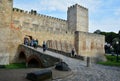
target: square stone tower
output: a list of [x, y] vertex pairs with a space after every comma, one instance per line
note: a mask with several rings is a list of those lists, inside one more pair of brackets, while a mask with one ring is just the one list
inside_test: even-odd
[[69, 30], [74, 32], [75, 31], [79, 31], [88, 32], [88, 9], [81, 6], [77, 4], [74, 5], [68, 8], [67, 15], [68, 24], [68, 28]]
[[0, 65], [9, 64], [9, 60], [10, 48], [9, 44], [11, 43], [10, 36], [10, 27], [12, 16], [11, 18], [12, 14], [11, 16], [12, 12], [12, 7], [13, 1], [11, 0], [0, 0]]

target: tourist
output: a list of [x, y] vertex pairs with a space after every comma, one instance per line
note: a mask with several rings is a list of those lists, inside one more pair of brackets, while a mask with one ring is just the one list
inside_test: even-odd
[[24, 43], [25, 45], [29, 45], [29, 39], [26, 37], [24, 37]]
[[73, 47], [71, 52], [72, 56], [76, 55], [75, 54], [75, 51]]
[[33, 46], [33, 40], [32, 36], [27, 35], [29, 38], [29, 46]]
[[36, 39], [37, 47], [38, 45], [38, 39]]
[[43, 52], [47, 51], [46, 50], [46, 44], [44, 40], [43, 42], [43, 46], [42, 44], [43, 48]]
[[38, 40], [36, 39], [37, 40], [33, 40], [33, 47], [36, 48], [38, 47]]
[[114, 49], [112, 45], [110, 47], [110, 51], [112, 55], [113, 57], [114, 55]]
[[30, 42], [30, 46], [32, 46], [33, 48], [34, 40], [35, 39], [31, 39]]
[[24, 44], [26, 44], [26, 37], [24, 37]]

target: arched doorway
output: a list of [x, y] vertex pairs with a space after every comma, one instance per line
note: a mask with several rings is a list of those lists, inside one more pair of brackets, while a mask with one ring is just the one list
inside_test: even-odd
[[37, 56], [31, 56], [28, 58], [27, 65], [28, 63], [28, 67], [33, 68], [37, 68], [42, 67], [42, 64], [40, 60]]
[[19, 63], [26, 63], [26, 56], [24, 52], [22, 52], [24, 51], [20, 52], [18, 59]]

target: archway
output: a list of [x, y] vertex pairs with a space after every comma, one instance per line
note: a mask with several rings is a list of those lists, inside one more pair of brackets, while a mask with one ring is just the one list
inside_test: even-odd
[[26, 56], [24, 52], [22, 52], [24, 51], [20, 52], [18, 59], [19, 63], [26, 63]]
[[36, 68], [43, 67], [41, 62], [39, 58], [37, 56], [33, 55], [29, 57], [27, 62], [28, 66], [28, 67], [32, 68]]

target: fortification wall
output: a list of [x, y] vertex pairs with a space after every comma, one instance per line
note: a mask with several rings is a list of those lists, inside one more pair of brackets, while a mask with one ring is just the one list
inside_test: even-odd
[[26, 36], [27, 35], [31, 36], [35, 39], [38, 39], [39, 43], [39, 45], [41, 45], [42, 47], [43, 41], [47, 41], [46, 42], [48, 46], [48, 48], [50, 48], [66, 52], [71, 52], [71, 50], [74, 46], [74, 34], [72, 33], [61, 33], [63, 34], [59, 33], [49, 32], [42, 31], [40, 32], [38, 31], [34, 32], [36, 31], [31, 31], [27, 30], [17, 29], [12, 27], [11, 29], [13, 30], [15, 34], [13, 40], [16, 40], [16, 42], [19, 42], [15, 44], [18, 45], [22, 43], [23, 43], [25, 35]]
[[40, 31], [38, 32], [42, 31], [51, 32], [60, 33], [64, 33], [68, 31], [68, 28], [67, 21], [62, 19], [55, 18], [50, 16], [43, 15], [35, 13], [33, 13], [29, 12], [14, 8], [13, 11], [13, 21], [14, 25], [18, 28], [22, 28], [23, 30], [36, 31], [34, 32]]
[[[15, 33], [14, 39], [20, 42], [19, 43], [15, 43], [18, 45], [24, 42], [23, 41], [23, 40], [26, 35], [29, 35], [33, 37], [34, 38], [39, 40], [39, 45], [42, 45], [43, 41], [46, 41], [48, 45], [48, 47], [53, 49], [60, 50], [66, 52], [70, 52], [73, 47], [74, 49], [74, 44], [77, 54], [78, 54], [82, 56], [87, 56], [96, 57], [101, 55], [102, 57], [104, 54], [104, 36], [87, 33], [87, 29], [86, 27], [85, 32], [80, 32], [80, 31], [74, 34], [73, 31], [71, 32], [68, 30], [67, 21], [60, 19], [47, 16], [43, 15], [33, 14], [35, 13], [29, 13], [22, 10], [16, 9], [13, 10], [12, 21], [13, 19], [11, 29], [13, 29]], [[87, 21], [85, 17], [85, 24], [89, 25], [88, 24], [88, 22], [86, 22]], [[77, 20], [74, 22], [79, 23]], [[82, 19], [84, 22], [84, 17]], [[85, 14], [86, 17], [88, 16]], [[86, 11], [84, 12], [86, 13]]]
[[78, 54], [82, 56], [84, 56], [88, 57], [86, 56], [98, 58], [97, 61], [98, 59], [104, 61], [102, 60], [106, 60], [104, 58], [105, 50], [104, 52], [105, 37], [103, 35], [99, 35], [95, 34], [82, 32], [76, 31], [75, 34], [76, 35], [75, 42], [76, 40], [75, 44], [76, 50]]
[[11, 48], [10, 44], [12, 44], [12, 42], [10, 38], [11, 34], [11, 32], [9, 28], [10, 28], [11, 18], [12, 3], [12, 0], [0, 0], [0, 65], [7, 64], [9, 64], [9, 54], [11, 54]]
[[[73, 10], [74, 12], [71, 11], [71, 14], [67, 16], [72, 18], [69, 19], [71, 19], [70, 22], [68, 22], [65, 20], [60, 19], [44, 15], [41, 15], [34, 12], [29, 12], [18, 9], [13, 9], [13, 11], [12, 12], [12, 7], [13, 1], [11, 0], [1, 0], [0, 3], [0, 32], [0, 43], [0, 64], [9, 64], [9, 62], [14, 62], [16, 57], [15, 56], [17, 53], [17, 49], [19, 45], [19, 44], [23, 43], [24, 39], [25, 36], [27, 35], [31, 36], [35, 39], [38, 39], [39, 43], [39, 45], [42, 45], [43, 41], [45, 41], [48, 43], [48, 47], [53, 49], [60, 50], [66, 52], [70, 52], [73, 47], [74, 49], [74, 44], [77, 52], [77, 54], [81, 55], [82, 56], [91, 56], [96, 57], [103, 56], [104, 52], [104, 36], [97, 35], [88, 33], [83, 33], [86, 32], [87, 32], [88, 22], [88, 15], [86, 10], [84, 11], [84, 8], [81, 9], [81, 10], [83, 9], [83, 11], [79, 12], [80, 9]], [[68, 23], [71, 27], [70, 31], [68, 29]], [[74, 27], [76, 28], [75, 31], [73, 27], [74, 32], [73, 31], [71, 31], [73, 26]], [[84, 32], [75, 32], [76, 31], [76, 30], [83, 31], [85, 31]], [[85, 17], [84, 18], [84, 14], [85, 12]], [[78, 6], [76, 5], [75, 5], [76, 7]], [[80, 18], [81, 16], [82, 18], [82, 19]], [[75, 16], [74, 14], [75, 11]], [[82, 15], [77, 15], [80, 14]], [[79, 18], [77, 17], [80, 16]], [[75, 23], [74, 21], [75, 18]], [[71, 23], [73, 24], [70, 24]]]
[[[72, 48], [73, 46], [74, 48], [74, 33], [67, 31], [67, 21], [59, 19], [46, 16], [40, 15], [31, 14], [29, 13], [18, 10], [19, 11], [14, 10], [12, 16], [12, 20], [11, 27], [10, 27], [13, 32], [13, 34], [12, 39], [13, 39], [16, 46], [17, 46], [22, 43], [23, 43], [24, 39], [25, 36], [27, 35], [31, 36], [35, 39], [38, 39], [39, 43], [39, 45], [42, 45], [44, 40], [45, 41], [48, 43], [48, 47], [54, 49], [60, 50], [66, 52], [70, 52]], [[13, 62], [14, 61], [16, 52], [14, 53], [12, 54], [14, 55], [10, 55], [10, 58], [14, 60], [10, 62]], [[50, 45], [51, 43], [52, 45], [52, 46]], [[67, 46], [67, 47], [65, 46], [66, 44]], [[56, 42], [57, 40], [57, 44]], [[60, 29], [57, 29], [58, 28]]]

